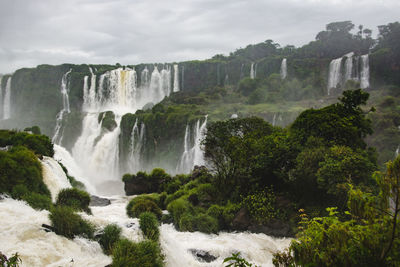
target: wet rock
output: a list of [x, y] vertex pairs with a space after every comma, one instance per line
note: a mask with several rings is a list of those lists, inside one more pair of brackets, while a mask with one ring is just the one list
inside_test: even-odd
[[235, 216], [232, 222], [232, 225], [235, 230], [239, 230], [242, 231], [247, 230], [251, 223], [251, 219], [248, 211], [246, 208], [242, 207]]
[[291, 236], [291, 230], [289, 225], [282, 221], [273, 219], [271, 220], [267, 224], [261, 225], [250, 225], [248, 228], [249, 231], [257, 233], [264, 233], [264, 234], [276, 237], [286, 237]]
[[189, 249], [189, 252], [200, 262], [205, 262], [209, 263], [216, 260], [218, 257], [211, 254], [207, 251], [195, 249]]
[[46, 224], [42, 224], [41, 227], [42, 227], [44, 231], [49, 232], [55, 232], [56, 230], [54, 227]]
[[91, 199], [89, 206], [107, 206], [111, 204], [111, 201], [110, 200], [106, 198], [103, 198], [93, 195], [92, 194]]

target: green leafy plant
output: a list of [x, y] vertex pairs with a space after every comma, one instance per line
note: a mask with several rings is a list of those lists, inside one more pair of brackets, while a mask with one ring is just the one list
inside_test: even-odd
[[120, 240], [121, 236], [122, 229], [117, 225], [115, 224], [110, 224], [105, 227], [101, 236], [100, 235], [99, 243], [101, 246], [104, 252], [108, 255], [112, 254], [113, 249], [116, 243]]
[[240, 256], [240, 252], [238, 253], [232, 253], [232, 256], [228, 257], [224, 259], [223, 263], [227, 263], [228, 264], [224, 266], [227, 267], [257, 267], [257, 266], [250, 263], [245, 259]]
[[139, 218], [139, 222], [140, 228], [145, 236], [149, 239], [154, 241], [158, 241], [160, 235], [158, 226], [159, 224], [157, 218], [154, 213], [148, 212], [144, 212], [140, 214]]

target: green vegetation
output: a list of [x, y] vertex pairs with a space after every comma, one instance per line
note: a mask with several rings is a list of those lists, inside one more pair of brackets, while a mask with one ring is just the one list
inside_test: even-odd
[[150, 212], [154, 214], [159, 218], [161, 218], [162, 212], [158, 205], [154, 201], [150, 196], [145, 196], [141, 197], [142, 196], [135, 198], [130, 201], [127, 206], [127, 213], [129, 217], [138, 218], [139, 218], [142, 213], [145, 212]]
[[52, 157], [54, 153], [53, 145], [48, 137], [44, 135], [32, 134], [25, 132], [20, 132], [5, 130], [0, 130], [0, 147], [11, 146], [24, 146], [32, 151], [36, 154]]
[[163, 267], [163, 259], [161, 255], [161, 251], [157, 242], [148, 240], [149, 241], [143, 241], [139, 243], [134, 243], [126, 239], [120, 239], [116, 244], [113, 250], [112, 258], [113, 260], [111, 267], [134, 267], [138, 266], [149, 267]]
[[67, 206], [55, 206], [50, 212], [49, 217], [51, 221], [52, 225], [55, 229], [55, 233], [72, 239], [76, 236], [82, 236], [91, 239], [93, 238], [95, 229], [93, 225], [89, 222], [83, 219], [77, 214], [75, 213], [73, 209]]
[[10, 258], [8, 258], [3, 254], [0, 251], [0, 266], [3, 267], [17, 267], [21, 265], [19, 264], [23, 262], [22, 261], [19, 256], [18, 253], [13, 254]]
[[159, 224], [157, 218], [154, 213], [148, 212], [144, 212], [140, 214], [139, 219], [140, 228], [146, 238], [151, 240], [154, 241], [158, 241], [160, 233], [159, 232], [159, 227], [158, 229]]
[[90, 201], [90, 195], [86, 192], [75, 188], [71, 188], [69, 189], [62, 189], [59, 193], [57, 197], [56, 204], [57, 205], [67, 206], [77, 211], [84, 211], [90, 214], [91, 214], [91, 211], [89, 207]]
[[110, 224], [105, 227], [98, 241], [102, 248], [105, 254], [109, 255], [112, 254], [115, 244], [121, 239], [121, 235], [122, 229], [118, 226], [115, 224]]

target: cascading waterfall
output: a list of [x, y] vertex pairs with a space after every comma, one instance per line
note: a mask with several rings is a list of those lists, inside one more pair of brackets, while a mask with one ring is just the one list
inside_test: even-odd
[[[172, 89], [171, 84], [171, 71], [168, 65], [160, 72], [156, 65], [150, 76], [147, 66], [141, 73], [141, 85], [137, 87], [137, 76], [135, 70], [127, 68], [126, 69], [120, 68], [106, 72], [100, 76], [100, 81], [96, 91], [96, 75], [91, 70], [91, 85], [88, 84], [89, 77], [85, 77], [83, 86], [84, 96], [83, 111], [87, 112], [83, 120], [82, 132], [75, 144], [72, 150], [72, 154], [78, 164], [86, 171], [82, 174], [101, 192], [106, 193], [110, 193], [110, 188], [114, 188], [114, 194], [122, 193], [122, 183], [120, 179], [119, 148], [120, 123], [123, 115], [127, 113], [132, 113], [149, 103], [155, 104], [159, 102], [165, 97], [170, 95]], [[111, 131], [105, 129], [101, 126], [103, 118], [99, 117], [101, 112], [112, 111], [115, 116], [115, 120], [117, 127]], [[137, 167], [130, 166], [129, 169], [138, 169], [138, 162], [131, 163]], [[144, 128], [139, 131], [144, 135]]]
[[342, 56], [341, 58], [335, 59], [330, 62], [329, 70], [328, 85], [327, 92], [329, 96], [332, 88], [336, 88], [336, 87], [341, 81], [341, 70]]
[[70, 113], [69, 94], [68, 96], [69, 90], [69, 86], [68, 75], [71, 73], [72, 69], [71, 69], [63, 75], [61, 82], [60, 90], [62, 97], [63, 103], [63, 107], [61, 111], [57, 114], [56, 119], [56, 124], [54, 134], [52, 140], [53, 144], [61, 144], [63, 137], [63, 131], [62, 131], [61, 131], [62, 125], [63, 119], [65, 114]]
[[65, 173], [59, 163], [52, 158], [44, 156], [41, 161], [43, 174], [43, 181], [46, 185], [51, 194], [52, 200], [54, 203], [58, 194], [61, 190], [67, 188], [71, 188], [71, 184], [67, 178]]
[[361, 56], [361, 63], [360, 82], [360, 86], [363, 90], [364, 89], [369, 87], [369, 75], [370, 77], [369, 70], [369, 58], [368, 54]]
[[285, 58], [283, 59], [282, 59], [280, 72], [281, 78], [282, 80], [286, 78], [287, 74], [287, 59]]
[[255, 67], [255, 63], [253, 61], [251, 64], [250, 73], [250, 77], [251, 79], [255, 79], [256, 75]]
[[7, 80], [4, 96], [3, 107], [3, 119], [9, 119], [11, 115], [11, 85], [12, 77], [10, 76]]
[[129, 170], [131, 173], [135, 173], [139, 171], [141, 166], [141, 159], [142, 149], [145, 143], [145, 124], [143, 123], [142, 122], [139, 126], [138, 120], [136, 120], [131, 132], [130, 147], [129, 151], [128, 166]]
[[229, 75], [227, 74], [225, 75], [224, 84], [225, 89], [229, 84]]
[[354, 52], [351, 52], [345, 55], [346, 59], [345, 64], [345, 81], [351, 80], [353, 76], [352, 77], [353, 71], [353, 60]]
[[200, 120], [198, 120], [194, 126], [192, 133], [188, 124], [186, 127], [184, 141], [184, 151], [178, 164], [176, 169], [177, 173], [188, 173], [192, 170], [194, 166], [198, 165], [200, 166], [205, 164], [204, 155], [203, 151], [201, 147], [201, 141], [204, 140], [207, 121], [207, 115], [204, 121], [200, 126]]
[[179, 87], [179, 66], [176, 64], [174, 64], [174, 75], [173, 88], [173, 92], [178, 92], [180, 90]]
[[182, 66], [182, 69], [181, 74], [182, 72], [181, 76], [182, 74], [181, 81], [181, 85], [180, 90], [183, 91], [184, 89], [184, 66]]
[[3, 76], [0, 76], [0, 118], [3, 118], [3, 114], [2, 116], [3, 110], [3, 91], [2, 82]]

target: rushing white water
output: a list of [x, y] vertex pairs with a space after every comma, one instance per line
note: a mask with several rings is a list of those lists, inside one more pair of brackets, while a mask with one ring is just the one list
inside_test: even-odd
[[174, 64], [174, 75], [173, 88], [173, 92], [178, 92], [180, 90], [179, 85], [179, 66], [176, 64]]
[[92, 194], [96, 194], [97, 193], [95, 189], [90, 183], [88, 178], [86, 178], [83, 172], [78, 165], [75, 160], [69, 152], [63, 147], [55, 144], [54, 149], [55, 153], [53, 158], [60, 162], [67, 168], [68, 172], [68, 174], [84, 184], [85, 186], [86, 191], [87, 191]]
[[177, 173], [188, 173], [192, 170], [194, 166], [198, 165], [200, 166], [205, 164], [204, 155], [201, 145], [201, 141], [204, 139], [205, 135], [207, 120], [207, 115], [204, 121], [201, 125], [199, 119], [194, 126], [193, 130], [191, 132], [188, 124], [186, 127], [184, 141], [184, 150], [176, 169]]
[[142, 149], [144, 145], [145, 141], [145, 124], [143, 123], [142, 122], [139, 126], [138, 120], [136, 120], [131, 132], [130, 147], [129, 151], [128, 166], [129, 172], [134, 173], [138, 172], [141, 168], [141, 161]]
[[256, 77], [255, 63], [253, 62], [251, 63], [250, 74], [250, 78], [253, 79]]
[[337, 58], [339, 59], [335, 59], [330, 62], [329, 70], [328, 85], [327, 92], [329, 96], [332, 88], [336, 88], [336, 87], [341, 81], [341, 68], [342, 58]]
[[55, 202], [57, 196], [60, 191], [65, 188], [71, 188], [71, 184], [67, 178], [65, 173], [62, 168], [57, 161], [50, 157], [43, 156], [43, 158], [41, 161], [42, 164], [43, 180], [47, 187], [50, 191], [52, 197], [52, 201]]
[[345, 81], [351, 80], [353, 76], [352, 77], [353, 71], [353, 60], [354, 52], [352, 52], [345, 55], [346, 59], [345, 64]]
[[9, 119], [11, 114], [11, 85], [12, 77], [10, 76], [7, 80], [7, 81], [5, 89], [3, 105], [3, 119]]
[[[273, 238], [263, 234], [241, 233], [220, 233], [217, 235], [208, 235], [197, 232], [192, 233], [186, 232], [177, 232], [173, 226], [174, 225], [164, 224], [161, 227], [160, 241], [162, 249], [166, 256], [166, 267], [185, 266], [224, 266], [223, 262], [224, 258], [229, 257], [233, 253], [241, 252], [241, 256], [245, 258], [250, 262], [259, 266], [272, 266], [272, 254], [289, 246], [290, 239], [283, 239]], [[218, 257], [214, 262], [210, 263], [198, 262], [191, 253], [189, 249], [197, 249], [207, 251], [211, 254]]]
[[63, 137], [63, 131], [61, 131], [62, 127], [63, 119], [65, 114], [70, 113], [69, 94], [68, 96], [69, 90], [69, 86], [68, 75], [71, 73], [72, 69], [71, 69], [63, 75], [61, 82], [60, 90], [62, 97], [63, 103], [63, 107], [56, 117], [56, 124], [54, 134], [52, 140], [53, 144], [61, 144]]
[[281, 79], [285, 79], [287, 76], [287, 59], [285, 58], [283, 59], [282, 59], [280, 72], [281, 78]]
[[0, 241], [0, 248], [1, 252], [9, 256], [17, 252], [21, 258], [23, 267], [40, 266], [56, 267], [61, 266], [105, 266], [111, 263], [111, 258], [103, 254], [99, 244], [97, 242], [78, 237], [72, 240], [59, 236], [52, 232], [45, 232], [41, 227], [42, 224], [50, 224], [48, 217], [49, 212], [45, 210], [39, 211], [33, 209], [24, 202], [6, 198], [0, 201], [0, 230], [1, 234]]
[[369, 75], [370, 77], [369, 68], [369, 58], [368, 54], [361, 56], [361, 62], [360, 81], [360, 86], [363, 90], [364, 89], [369, 87]]

